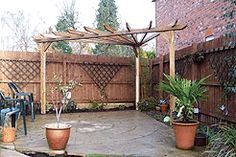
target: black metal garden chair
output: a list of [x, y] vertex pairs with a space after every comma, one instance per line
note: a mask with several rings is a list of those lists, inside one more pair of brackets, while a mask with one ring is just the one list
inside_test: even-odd
[[24, 104], [30, 106], [31, 112], [31, 116], [33, 122], [35, 119], [34, 104], [33, 93], [29, 92], [25, 92], [21, 91], [21, 89], [13, 82], [8, 82], [8, 85], [12, 92], [12, 97], [15, 99], [24, 99], [25, 103], [24, 101]]
[[20, 113], [22, 113], [23, 119], [23, 123], [24, 131], [25, 135], [27, 135], [26, 118], [26, 110], [25, 106], [24, 101], [23, 99], [13, 99], [9, 97], [5, 97], [4, 93], [1, 90], [0, 93], [0, 111], [1, 125], [4, 126], [6, 116], [11, 116], [12, 118], [12, 127], [15, 127], [17, 122], [18, 116], [19, 118]]

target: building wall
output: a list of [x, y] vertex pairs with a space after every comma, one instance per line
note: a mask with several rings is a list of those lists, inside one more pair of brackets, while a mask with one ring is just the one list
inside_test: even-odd
[[[188, 46], [192, 45], [192, 43], [197, 43], [206, 41], [207, 37], [217, 38], [223, 35], [227, 32], [236, 32], [236, 5], [232, 3], [232, 0], [156, 0], [156, 23], [157, 27], [169, 24], [176, 20], [180, 20], [178, 22], [187, 24], [187, 28], [184, 30], [176, 33], [175, 35], [176, 49], [178, 50]], [[168, 46], [164, 40], [160, 36], [157, 40], [157, 53], [159, 54], [168, 53]], [[232, 16], [228, 14], [233, 12]]]

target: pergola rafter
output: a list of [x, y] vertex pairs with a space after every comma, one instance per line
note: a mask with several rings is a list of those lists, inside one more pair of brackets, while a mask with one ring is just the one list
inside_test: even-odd
[[[75, 29], [70, 29], [66, 32], [54, 32], [47, 34], [41, 34], [34, 37], [34, 41], [39, 44], [39, 48], [41, 55], [41, 113], [45, 115], [46, 109], [46, 60], [46, 52], [52, 42], [64, 41], [65, 40], [82, 42], [89, 43], [100, 43], [118, 45], [125, 45], [130, 46], [133, 48], [136, 58], [136, 96], [135, 101], [136, 105], [136, 109], [138, 109], [137, 103], [139, 102], [139, 96], [140, 82], [139, 78], [140, 74], [139, 59], [140, 51], [140, 47], [145, 45], [146, 43], [160, 35], [169, 42], [170, 56], [170, 73], [173, 77], [175, 69], [174, 62], [174, 32], [176, 31], [183, 30], [186, 26], [175, 21], [174, 23], [167, 26], [158, 28], [156, 27], [152, 27], [152, 22], [150, 22], [148, 27], [143, 29], [132, 29], [128, 23], [126, 23], [127, 31], [118, 31], [114, 28], [108, 25], [104, 25], [105, 31], [100, 31], [102, 30], [95, 29], [88, 27], [84, 27], [85, 31], [79, 31]], [[171, 96], [171, 111], [173, 111], [174, 105], [174, 100]], [[143, 34], [139, 40], [138, 36], [139, 34]]]

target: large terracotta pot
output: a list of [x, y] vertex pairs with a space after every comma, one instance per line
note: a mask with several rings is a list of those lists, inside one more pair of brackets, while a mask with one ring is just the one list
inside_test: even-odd
[[69, 124], [64, 124], [60, 123], [59, 125], [59, 129], [57, 126], [57, 123], [53, 123], [51, 124], [47, 124], [45, 125], [46, 131], [46, 135], [48, 144], [50, 149], [55, 150], [63, 150], [65, 149], [69, 139], [70, 135], [70, 131], [71, 125]]
[[180, 149], [186, 149], [184, 150], [192, 149], [194, 145], [194, 141], [196, 133], [197, 128], [199, 124], [200, 123], [196, 121], [196, 122], [185, 123], [181, 122], [173, 121], [173, 126], [175, 131], [176, 141], [176, 147]]
[[2, 133], [2, 142], [6, 143], [10, 143], [15, 141], [16, 132], [16, 128], [8, 127], [10, 128], [3, 128]]

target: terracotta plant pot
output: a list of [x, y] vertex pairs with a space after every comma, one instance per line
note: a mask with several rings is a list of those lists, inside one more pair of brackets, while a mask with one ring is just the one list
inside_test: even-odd
[[46, 135], [48, 144], [50, 149], [55, 150], [65, 150], [67, 144], [70, 136], [70, 131], [71, 125], [69, 124], [64, 124], [60, 123], [59, 125], [59, 129], [57, 126], [57, 123], [53, 123], [51, 124], [47, 124], [45, 125], [46, 131]]
[[173, 121], [173, 125], [175, 133], [176, 139], [176, 147], [180, 149], [186, 149], [184, 150], [192, 149], [194, 145], [194, 141], [196, 133], [197, 128], [199, 124], [199, 122], [184, 123], [182, 122]]
[[2, 142], [5, 143], [10, 143], [15, 141], [16, 132], [16, 128], [8, 127], [10, 128], [3, 128], [2, 133]]
[[160, 107], [162, 113], [166, 113], [167, 111], [168, 105], [166, 104], [161, 104]]

